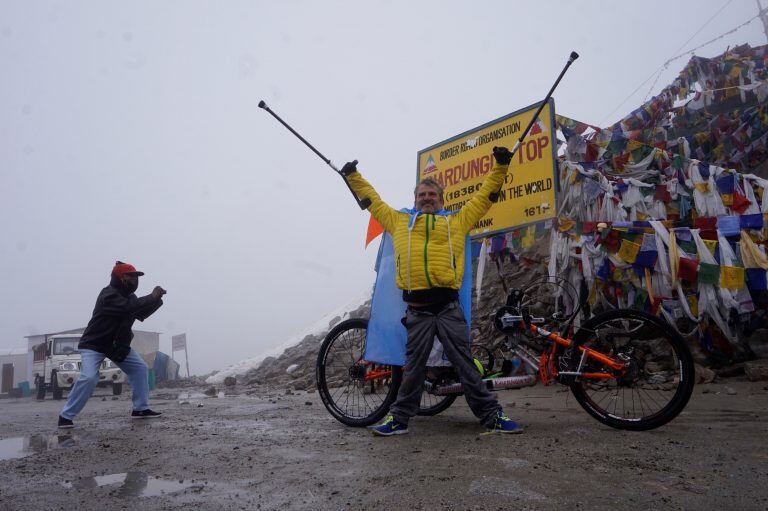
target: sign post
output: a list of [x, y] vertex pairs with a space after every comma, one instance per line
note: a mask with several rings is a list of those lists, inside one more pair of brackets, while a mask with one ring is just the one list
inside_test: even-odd
[[189, 364], [187, 348], [186, 335], [185, 333], [172, 336], [172, 352], [171, 354], [173, 359], [173, 352], [184, 349], [185, 354], [186, 365], [187, 373], [187, 377], [191, 376], [190, 375]]
[[[469, 233], [474, 238], [488, 236], [556, 217], [556, 146], [554, 108], [554, 100], [550, 99], [544, 107], [538, 119], [520, 146], [512, 161], [498, 200]], [[472, 197], [494, 164], [492, 150], [494, 146], [513, 147], [541, 103], [530, 106], [465, 132], [418, 152], [417, 179], [433, 178], [444, 187], [444, 207], [448, 210], [458, 210]]]

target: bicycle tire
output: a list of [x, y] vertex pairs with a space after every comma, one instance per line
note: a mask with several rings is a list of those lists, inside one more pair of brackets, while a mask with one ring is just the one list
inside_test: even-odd
[[[585, 322], [573, 338], [583, 346], [592, 347], [603, 353], [609, 353], [615, 357], [621, 354], [629, 358], [631, 371], [623, 378], [607, 380], [578, 379], [569, 385], [577, 402], [593, 417], [602, 423], [617, 429], [640, 431], [657, 428], [671, 421], [684, 409], [692, 394], [695, 374], [692, 355], [684, 340], [674, 328], [658, 317], [638, 310], [628, 309], [618, 309], [596, 315]], [[583, 370], [587, 372], [603, 370], [598, 362], [588, 359]]]
[[420, 416], [434, 416], [444, 411], [450, 407], [456, 399], [458, 395], [439, 395], [431, 394], [424, 390], [421, 397], [420, 407], [416, 414]]
[[320, 346], [316, 366], [316, 380], [318, 392], [328, 412], [335, 418], [347, 426], [362, 427], [371, 425], [382, 419], [396, 398], [402, 377], [400, 367], [375, 364], [370, 366], [380, 370], [391, 370], [390, 377], [366, 382], [363, 379], [370, 365], [360, 364], [365, 350], [365, 342], [368, 320], [363, 318], [356, 318], [344, 321], [335, 326], [327, 335]]

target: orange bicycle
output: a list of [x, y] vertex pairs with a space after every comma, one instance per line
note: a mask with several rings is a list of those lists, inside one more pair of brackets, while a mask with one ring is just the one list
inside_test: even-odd
[[[533, 385], [540, 381], [545, 384], [558, 383], [569, 386], [577, 402], [595, 419], [614, 428], [639, 431], [657, 428], [674, 419], [685, 407], [693, 391], [694, 369], [692, 355], [684, 340], [674, 328], [659, 317], [635, 309], [615, 309], [591, 317], [579, 326], [574, 325], [582, 304], [568, 312], [564, 304], [581, 302], [573, 299], [573, 287], [560, 279], [545, 278], [521, 290], [511, 290], [504, 305], [492, 317], [495, 328], [502, 336], [489, 346], [473, 346], [489, 390], [500, 390]], [[367, 426], [381, 420], [395, 400], [401, 379], [401, 368], [364, 361], [366, 319], [351, 319], [337, 325], [326, 337], [320, 347], [316, 369], [318, 391], [328, 411], [342, 423], [352, 426]], [[447, 409], [463, 390], [452, 368], [428, 368], [419, 415], [433, 415]], [[559, 325], [562, 335], [550, 330]]]

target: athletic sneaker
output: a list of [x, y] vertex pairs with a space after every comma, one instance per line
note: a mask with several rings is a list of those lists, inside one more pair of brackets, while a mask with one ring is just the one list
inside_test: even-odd
[[58, 428], [61, 429], [70, 429], [74, 427], [73, 421], [65, 418], [61, 416], [59, 416], [58, 421]]
[[404, 434], [408, 433], [408, 425], [397, 422], [392, 415], [388, 415], [381, 424], [369, 427], [374, 435], [383, 436], [388, 436]]
[[141, 410], [142, 411], [133, 410], [131, 416], [132, 419], [147, 419], [160, 417], [163, 413], [152, 411], [151, 409]]
[[523, 432], [523, 430], [519, 425], [500, 410], [499, 410], [495, 416], [493, 424], [487, 427], [489, 433], [505, 433], [518, 434]]

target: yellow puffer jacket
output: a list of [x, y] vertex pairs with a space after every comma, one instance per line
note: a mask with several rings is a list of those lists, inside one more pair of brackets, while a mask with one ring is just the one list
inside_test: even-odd
[[393, 209], [383, 201], [373, 187], [356, 171], [346, 178], [359, 199], [370, 199], [369, 210], [373, 217], [392, 235], [396, 262], [396, 285], [401, 289], [408, 291], [426, 290], [436, 287], [459, 289], [463, 278], [466, 235], [491, 207], [490, 193], [499, 191], [509, 166], [496, 164], [483, 182], [481, 189], [455, 214], [448, 215], [418, 214], [412, 223], [412, 215]]

